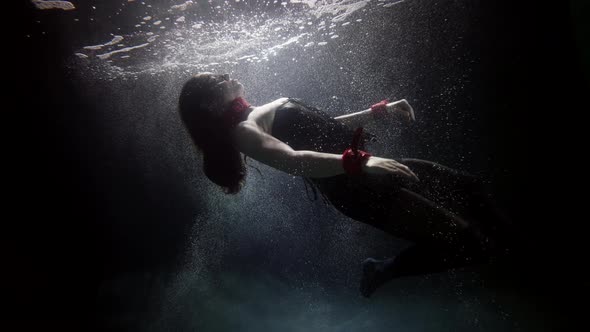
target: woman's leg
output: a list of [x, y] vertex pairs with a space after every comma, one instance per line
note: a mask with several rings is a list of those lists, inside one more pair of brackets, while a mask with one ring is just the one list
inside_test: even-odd
[[382, 261], [369, 258], [363, 264], [363, 277], [361, 281], [361, 291], [364, 296], [368, 297], [379, 287], [393, 278], [441, 272], [449, 269], [463, 267], [487, 262], [494, 247], [478, 230], [473, 228], [464, 220], [440, 206], [418, 194], [403, 188], [397, 196], [395, 205], [401, 207], [400, 212], [395, 214], [395, 218], [387, 220], [374, 226], [388, 232], [399, 231], [399, 227], [404, 228], [406, 238], [413, 240], [416, 244], [403, 251], [395, 257]]
[[508, 220], [499, 210], [493, 200], [490, 190], [486, 189], [485, 182], [475, 176], [429, 161], [409, 158], [399, 160], [417, 174], [421, 181], [417, 184], [411, 184], [409, 188], [432, 201], [440, 204], [446, 209], [469, 221], [473, 227], [477, 227], [484, 233], [493, 238], [498, 242], [506, 242], [511, 232]]
[[460, 216], [448, 210], [440, 204], [426, 198], [420, 194], [401, 186], [400, 182], [395, 179], [381, 176], [371, 178], [351, 180], [347, 177], [343, 177], [318, 181], [321, 191], [325, 193], [331, 203], [343, 214], [353, 219], [370, 225], [390, 234], [395, 237], [402, 238], [418, 243], [426, 243], [435, 242], [452, 246], [456, 243], [464, 242], [465, 234], [470, 234], [471, 238], [483, 238], [480, 231]]
[[420, 194], [402, 187], [393, 197], [388, 209], [378, 211], [378, 216], [383, 219], [373, 222], [374, 226], [395, 236], [401, 237], [417, 243], [426, 243], [448, 248], [459, 248], [467, 246], [490, 246], [489, 239], [476, 227], [467, 220], [448, 210], [440, 204], [426, 198]]
[[467, 204], [475, 200], [483, 200], [482, 196], [486, 195], [483, 181], [473, 175], [429, 161], [417, 159], [404, 158], [397, 161], [409, 167], [420, 179], [420, 183], [413, 183], [409, 184], [409, 189], [416, 192], [433, 201], [442, 204], [450, 210], [456, 213], [460, 214], [466, 210], [474, 207]]
[[[397, 178], [377, 177], [354, 181], [344, 178], [334, 179], [333, 187], [325, 185], [322, 189], [336, 208], [349, 217], [373, 226], [394, 236], [412, 241], [420, 246], [405, 251], [397, 257], [382, 264], [365, 264], [366, 271], [363, 281], [364, 294], [369, 294], [387, 280], [404, 275], [413, 275], [438, 272], [485, 261], [494, 248], [494, 244], [467, 220], [445, 208], [441, 203], [427, 198], [422, 195], [407, 188]], [[421, 180], [419, 191], [433, 193], [445, 189], [450, 190], [474, 182], [471, 177], [434, 163], [413, 160], [407, 163], [412, 165]], [[376, 265], [381, 267], [379, 273], [374, 273]]]
[[363, 296], [369, 297], [381, 286], [393, 279], [406, 276], [414, 276], [442, 272], [452, 268], [457, 268], [464, 267], [476, 264], [483, 264], [488, 262], [490, 257], [484, 252], [476, 248], [468, 252], [433, 246], [426, 244], [417, 244], [407, 248], [397, 255], [384, 260], [378, 260], [371, 258], [366, 259], [362, 265], [363, 277], [362, 275], [360, 290]]

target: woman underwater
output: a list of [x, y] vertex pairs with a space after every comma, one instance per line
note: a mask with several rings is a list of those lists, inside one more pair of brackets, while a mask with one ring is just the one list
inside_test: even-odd
[[284, 172], [302, 177], [323, 195], [324, 199], [348, 217], [369, 224], [394, 236], [408, 240], [415, 243], [396, 256], [382, 261], [370, 258], [363, 262], [362, 293], [366, 298], [387, 281], [398, 277], [439, 272], [449, 269], [487, 262], [493, 256], [506, 252], [506, 242], [501, 236], [502, 222], [491, 205], [482, 182], [473, 176], [429, 161], [414, 159], [393, 159], [374, 156], [363, 150], [367, 137], [374, 139], [375, 135], [368, 133], [362, 134], [362, 126], [380, 117], [389, 117], [404, 121], [413, 121], [414, 115], [413, 108], [403, 99], [386, 108], [384, 102], [375, 105], [369, 110], [333, 118], [326, 113], [293, 98], [281, 98], [259, 107], [251, 106], [244, 98], [244, 86], [227, 74], [199, 73], [188, 80], [184, 85], [179, 98], [180, 116], [194, 143], [203, 156], [204, 173], [213, 182], [222, 187], [227, 194], [236, 194], [243, 186], [246, 174], [245, 161], [246, 156]]

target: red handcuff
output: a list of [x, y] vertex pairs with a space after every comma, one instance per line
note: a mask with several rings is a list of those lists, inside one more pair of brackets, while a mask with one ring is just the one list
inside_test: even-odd
[[355, 132], [353, 138], [352, 144], [349, 148], [345, 150], [342, 156], [343, 167], [346, 173], [350, 175], [358, 175], [362, 173], [362, 165], [368, 158], [372, 156], [370, 153], [360, 150], [358, 150], [358, 147], [363, 129], [362, 127], [358, 127]]

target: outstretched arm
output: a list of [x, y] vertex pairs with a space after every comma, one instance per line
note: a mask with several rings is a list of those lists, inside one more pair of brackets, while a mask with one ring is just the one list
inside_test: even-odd
[[[237, 150], [262, 163], [292, 175], [316, 178], [328, 177], [347, 173], [342, 164], [342, 154], [336, 154], [304, 150], [295, 151], [287, 144], [261, 130], [257, 125], [244, 121], [237, 126], [234, 132], [234, 140]], [[415, 174], [404, 165], [392, 159], [370, 156], [361, 166], [364, 172], [374, 174], [397, 174], [417, 180]]]
[[267, 134], [254, 124], [243, 121], [235, 129], [235, 141], [236, 147], [239, 151], [256, 160], [267, 165], [292, 175], [319, 178], [333, 176], [345, 173], [342, 163], [342, 156], [338, 154], [325, 153], [303, 150], [297, 151], [293, 150], [290, 146], [271, 135]]
[[[371, 109], [367, 109], [359, 112], [339, 116], [334, 118], [340, 122], [352, 128], [363, 127], [369, 127], [381, 119], [373, 114]], [[406, 100], [404, 99], [388, 104], [386, 111], [387, 118], [401, 118], [405, 121], [411, 121], [415, 120], [414, 116], [414, 112], [412, 108]]]

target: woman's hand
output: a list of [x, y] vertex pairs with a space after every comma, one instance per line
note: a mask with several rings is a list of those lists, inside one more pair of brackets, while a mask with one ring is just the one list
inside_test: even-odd
[[384, 175], [390, 174], [393, 175], [401, 176], [410, 180], [415, 181], [419, 181], [419, 178], [406, 166], [392, 159], [370, 156], [363, 165], [363, 171], [369, 174]]
[[410, 122], [415, 121], [414, 111], [410, 104], [404, 99], [391, 103], [387, 105], [387, 112], [394, 117], [399, 118], [406, 122]]

